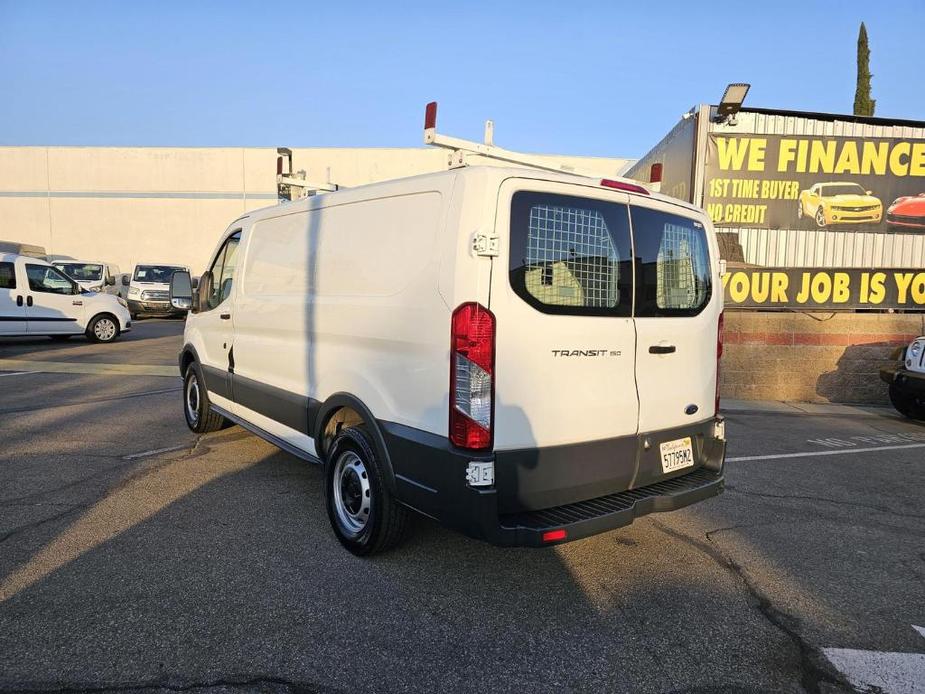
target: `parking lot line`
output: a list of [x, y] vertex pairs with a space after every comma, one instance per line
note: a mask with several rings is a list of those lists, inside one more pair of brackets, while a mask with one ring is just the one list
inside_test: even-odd
[[23, 375], [29, 372], [21, 371], [20, 371], [18, 372], [4, 373], [0, 373], [0, 377], [12, 376], [21, 375]]
[[9, 370], [24, 373], [59, 373], [105, 375], [122, 375], [179, 377], [179, 370], [177, 366], [100, 363], [39, 361], [15, 359], [6, 359], [0, 358], [0, 370]]
[[910, 449], [921, 448], [925, 447], [925, 443], [859, 448], [816, 451], [748, 456], [730, 457], [726, 458], [726, 462], [739, 462], [795, 458], [840, 455], [875, 452], [880, 451]]

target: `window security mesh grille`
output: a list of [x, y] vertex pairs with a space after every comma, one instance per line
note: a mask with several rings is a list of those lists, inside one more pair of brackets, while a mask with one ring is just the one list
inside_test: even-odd
[[535, 205], [530, 210], [528, 233], [525, 281], [527, 290], [538, 300], [549, 305], [612, 308], [618, 304], [619, 256], [604, 218], [598, 211], [589, 209], [543, 205]]
[[701, 305], [705, 299], [706, 287], [699, 281], [698, 276], [703, 270], [705, 255], [703, 245], [703, 234], [687, 227], [666, 223], [657, 258], [657, 304], [659, 308], [674, 309], [690, 309]]

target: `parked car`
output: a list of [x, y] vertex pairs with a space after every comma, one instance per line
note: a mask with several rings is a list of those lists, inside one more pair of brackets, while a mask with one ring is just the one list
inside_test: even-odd
[[916, 420], [925, 420], [925, 336], [914, 339], [907, 347], [902, 348], [894, 355], [897, 359], [896, 364], [880, 369], [881, 379], [889, 385], [889, 397], [896, 410], [907, 417]]
[[186, 311], [177, 309], [172, 306], [169, 299], [169, 288], [172, 275], [178, 271], [190, 272], [186, 266], [161, 264], [136, 264], [131, 277], [123, 277], [123, 285], [128, 287], [127, 300], [132, 319], [136, 320], [140, 315], [185, 315]]
[[116, 276], [120, 275], [119, 268], [111, 263], [95, 262], [56, 259], [51, 261], [53, 265], [79, 284], [83, 290], [119, 294], [116, 285]]
[[825, 183], [816, 183], [807, 190], [801, 191], [798, 202], [797, 215], [798, 219], [811, 218], [819, 229], [834, 224], [856, 224], [860, 223], [879, 224], [882, 218], [883, 207], [882, 202], [870, 192], [855, 182], [827, 182]]
[[887, 210], [887, 224], [892, 231], [907, 231], [925, 230], [925, 192], [914, 196], [904, 196], [896, 199]]
[[112, 342], [132, 326], [125, 299], [108, 294], [88, 291], [48, 262], [27, 255], [0, 253], [0, 336], [48, 336], [62, 341], [81, 333], [94, 342]]
[[676, 509], [721, 492], [726, 433], [717, 409], [722, 300], [717, 242], [704, 211], [624, 181], [604, 181], [526, 169], [472, 166], [325, 194], [247, 214], [225, 231], [194, 294], [188, 272], [175, 272], [170, 295], [177, 308], [191, 308], [179, 361], [184, 380], [183, 408], [189, 429], [202, 434], [234, 421], [297, 456], [324, 464], [327, 512], [337, 538], [349, 550], [362, 556], [396, 544], [412, 508], [466, 533], [502, 545], [542, 546], [577, 539], [631, 523], [639, 515]]

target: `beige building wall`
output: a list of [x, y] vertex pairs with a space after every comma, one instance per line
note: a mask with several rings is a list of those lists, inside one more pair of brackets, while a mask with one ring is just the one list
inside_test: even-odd
[[[203, 271], [218, 238], [230, 223], [247, 211], [276, 204], [276, 151], [272, 148], [214, 148], [0, 147], [0, 240], [42, 245], [48, 253], [82, 260], [111, 262], [127, 273], [136, 263], [157, 262], [189, 265], [195, 274]], [[347, 187], [445, 169], [447, 151], [434, 148], [303, 148], [292, 150], [295, 170], [306, 169], [311, 180], [325, 180], [329, 169], [332, 181]], [[549, 161], [593, 171], [603, 177], [619, 175], [631, 162], [625, 159], [548, 155]]]

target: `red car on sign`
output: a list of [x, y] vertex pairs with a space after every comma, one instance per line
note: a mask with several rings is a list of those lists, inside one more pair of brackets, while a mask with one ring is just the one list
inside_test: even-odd
[[925, 230], [925, 192], [915, 196], [905, 196], [897, 198], [888, 208], [886, 218], [888, 226], [893, 230], [898, 231], [906, 229], [920, 229]]

